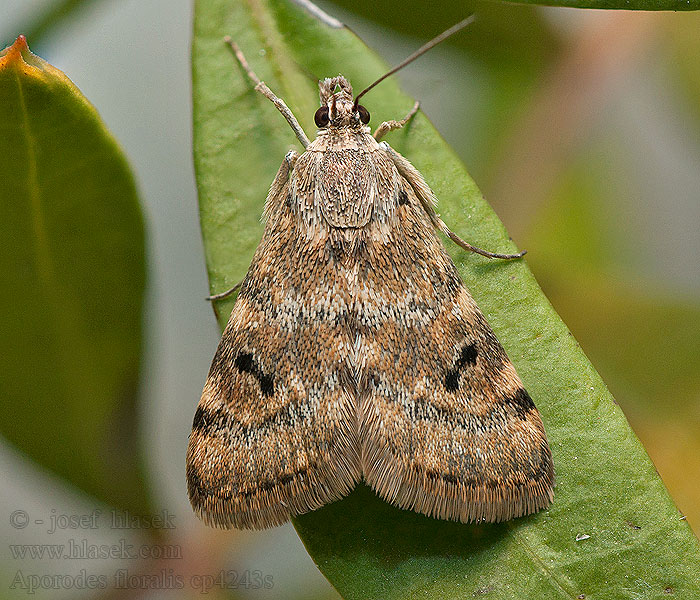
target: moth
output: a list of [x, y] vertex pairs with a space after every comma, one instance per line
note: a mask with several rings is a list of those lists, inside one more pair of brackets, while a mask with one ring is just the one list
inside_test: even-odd
[[[404, 120], [383, 122], [372, 136], [368, 111], [357, 100], [377, 82], [354, 98], [351, 84], [343, 75], [320, 81], [320, 107], [316, 112], [317, 137], [310, 142], [291, 111], [259, 80], [236, 45], [230, 42], [239, 62], [259, 92], [271, 99], [292, 127], [306, 151], [287, 153], [271, 186], [264, 206], [265, 230], [244, 280], [212, 363], [193, 422], [187, 453], [188, 495], [196, 513], [209, 525], [253, 529], [272, 527], [343, 497], [362, 480], [389, 503], [437, 518], [459, 521], [504, 521], [543, 509], [553, 501], [554, 469], [541, 417], [497, 338], [470, 295], [435, 231], [441, 231], [464, 247], [488, 257], [515, 258], [522, 256], [490, 253], [471, 246], [452, 233], [435, 211], [436, 197], [416, 167], [380, 139], [389, 131], [404, 126], [417, 107]], [[461, 27], [464, 21], [424, 46], [387, 76]]]

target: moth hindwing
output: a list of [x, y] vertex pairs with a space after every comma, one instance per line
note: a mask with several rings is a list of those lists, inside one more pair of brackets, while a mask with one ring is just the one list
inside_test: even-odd
[[[266, 225], [212, 363], [194, 419], [187, 455], [188, 493], [194, 509], [207, 523], [223, 527], [268, 528], [345, 496], [362, 479], [389, 503], [435, 517], [460, 521], [502, 521], [540, 510], [552, 501], [555, 473], [541, 418], [508, 357], [462, 282], [435, 229], [448, 230], [433, 209], [434, 195], [417, 169], [378, 138], [406, 121], [383, 123], [373, 138], [368, 127], [369, 113], [354, 101], [350, 83], [342, 75], [320, 82], [321, 109], [316, 113], [317, 137], [310, 143], [291, 113], [285, 114], [306, 151], [287, 154], [271, 187], [265, 206]], [[234, 44], [245, 69], [264, 96], [277, 98], [253, 73]]]

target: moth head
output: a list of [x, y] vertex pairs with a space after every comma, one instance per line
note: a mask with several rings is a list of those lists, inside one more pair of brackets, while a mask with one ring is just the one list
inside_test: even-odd
[[320, 97], [321, 105], [314, 115], [315, 124], [321, 129], [330, 127], [337, 128], [347, 127], [360, 128], [369, 123], [370, 115], [365, 107], [354, 103], [352, 86], [346, 78], [340, 75], [333, 78], [328, 78], [319, 82]]

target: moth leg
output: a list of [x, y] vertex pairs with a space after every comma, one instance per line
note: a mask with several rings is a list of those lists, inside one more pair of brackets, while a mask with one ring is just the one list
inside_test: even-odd
[[510, 254], [495, 253], [478, 248], [461, 239], [458, 235], [451, 231], [439, 216], [435, 215], [438, 222], [437, 229], [446, 235], [458, 245], [467, 250], [486, 257], [491, 258], [505, 259], [507, 260], [520, 258], [526, 254], [528, 250], [524, 250], [518, 253]]
[[245, 70], [247, 75], [254, 85], [254, 89], [270, 100], [285, 118], [294, 132], [296, 136], [304, 148], [308, 146], [310, 142], [303, 129], [292, 112], [288, 107], [283, 100], [276, 96], [268, 87], [265, 83], [260, 80], [250, 67], [245, 57], [239, 47], [229, 36], [225, 36], [224, 41], [230, 46], [241, 66]]
[[487, 251], [474, 246], [463, 240], [456, 234], [450, 230], [435, 211], [437, 200], [434, 194], [421, 175], [410, 162], [391, 148], [386, 142], [382, 142], [381, 146], [390, 156], [399, 172], [409, 183], [434, 227], [440, 231], [464, 249], [489, 258], [496, 258], [509, 260], [520, 258], [526, 254], [526, 250], [513, 254], [504, 254]]
[[399, 121], [393, 120], [383, 122], [377, 129], [374, 134], [375, 140], [379, 141], [384, 135], [390, 131], [402, 128], [417, 112], [421, 103], [416, 102], [413, 107], [405, 117]]
[[206, 300], [214, 302], [225, 298], [233, 294], [239, 290], [242, 284], [242, 280], [234, 286], [228, 290], [206, 297]]

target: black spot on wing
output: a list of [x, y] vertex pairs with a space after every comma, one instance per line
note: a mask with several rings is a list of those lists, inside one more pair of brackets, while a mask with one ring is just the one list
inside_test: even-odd
[[447, 372], [445, 379], [445, 387], [448, 391], [453, 392], [457, 391], [459, 387], [459, 372], [452, 369]]
[[411, 422], [424, 421], [438, 423], [451, 429], [460, 428], [475, 433], [480, 433], [501, 428], [504, 420], [514, 417], [521, 420], [527, 420], [531, 411], [536, 410], [534, 403], [526, 390], [521, 388], [510, 396], [505, 396], [497, 400], [488, 412], [480, 414], [473, 414], [461, 407], [449, 406], [438, 406], [421, 396], [414, 397], [405, 410]]
[[425, 475], [430, 479], [441, 479], [451, 484], [455, 485], [459, 483], [459, 478], [453, 474], [449, 473], [444, 473], [438, 470], [426, 470]]
[[240, 371], [244, 373], [248, 373], [254, 376], [258, 381], [263, 395], [270, 397], [274, 391], [274, 378], [270, 375], [264, 374], [255, 362], [251, 353], [241, 353], [236, 358], [233, 365]]
[[477, 359], [478, 353], [475, 343], [469, 343], [463, 347], [457, 360], [452, 368], [447, 371], [444, 383], [447, 390], [451, 392], [457, 391], [459, 387], [459, 383], [460, 371], [467, 365], [474, 365]]
[[242, 372], [247, 372], [253, 374], [255, 370], [253, 362], [253, 357], [251, 353], [242, 353], [236, 357], [235, 362], [235, 366]]
[[520, 388], [513, 396], [505, 399], [504, 402], [520, 419], [524, 419], [528, 413], [535, 409], [535, 405], [528, 393], [525, 389]]
[[398, 201], [399, 206], [405, 205], [409, 203], [408, 197], [405, 191], [405, 190], [402, 189], [399, 194]]
[[492, 490], [497, 490], [502, 489], [503, 485], [502, 481], [487, 478], [480, 474], [476, 474], [466, 475], [467, 472], [475, 472], [474, 468], [468, 469], [459, 476], [451, 473], [446, 473], [438, 470], [432, 469], [423, 470], [420, 466], [412, 465], [412, 468], [417, 471], [422, 471], [429, 480], [442, 480], [451, 485], [462, 485], [469, 488], [485, 487]]
[[223, 407], [218, 407], [214, 410], [206, 408], [200, 405], [197, 409], [193, 420], [192, 431], [206, 435], [210, 435], [214, 434], [220, 430], [231, 427], [232, 419], [227, 409]]
[[195, 498], [207, 495], [207, 489], [200, 477], [196, 468], [188, 466], [187, 473], [187, 478], [188, 494], [190, 498]]
[[262, 413], [255, 418], [239, 419], [225, 404], [213, 408], [198, 406], [193, 421], [192, 431], [207, 436], [216, 436], [224, 431], [227, 436], [233, 431], [245, 438], [258, 435], [267, 431], [276, 431], [293, 429], [304, 418], [298, 405], [291, 403]]
[[258, 495], [261, 491], [269, 492], [277, 488], [288, 485], [296, 480], [305, 478], [310, 470], [317, 470], [317, 464], [312, 462], [307, 466], [301, 467], [290, 472], [282, 473], [275, 477], [260, 480], [256, 485], [254, 489], [250, 491], [241, 491], [237, 494], [241, 497], [248, 497]]
[[206, 425], [206, 412], [204, 408], [200, 406], [198, 406], [193, 420], [192, 429], [198, 431], [205, 429]]
[[475, 365], [478, 353], [475, 344], [471, 343], [463, 347], [460, 357], [458, 361], [460, 368], [465, 365]]

